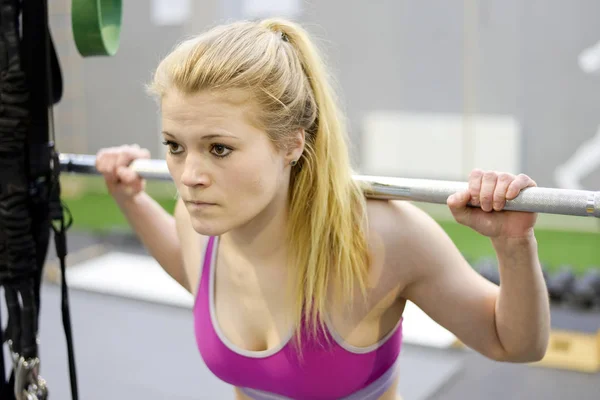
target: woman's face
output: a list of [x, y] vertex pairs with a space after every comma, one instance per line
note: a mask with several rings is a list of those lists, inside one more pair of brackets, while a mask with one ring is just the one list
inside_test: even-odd
[[290, 161], [300, 157], [301, 148], [284, 150], [277, 149], [266, 133], [250, 122], [253, 115], [253, 106], [241, 92], [228, 93], [227, 96], [204, 92], [188, 95], [172, 90], [163, 97], [161, 106], [162, 118], [162, 135], [168, 148], [166, 160], [170, 172], [180, 196], [189, 212], [194, 229], [202, 235], [218, 235], [247, 224], [260, 215], [268, 214], [269, 207], [277, 201], [286, 201], [290, 174]]

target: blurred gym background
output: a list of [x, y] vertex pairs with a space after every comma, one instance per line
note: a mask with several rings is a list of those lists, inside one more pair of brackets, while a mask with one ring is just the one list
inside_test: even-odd
[[[158, 62], [179, 41], [224, 21], [277, 15], [301, 21], [316, 37], [332, 70], [348, 116], [353, 160], [357, 171], [364, 174], [439, 179], [464, 180], [473, 167], [529, 174], [541, 186], [600, 190], [600, 23], [600, 3], [592, 0], [561, 1], [557, 0], [454, 0], [443, 2], [420, 0], [359, 1], [355, 0], [124, 0], [120, 50], [114, 57], [82, 58], [76, 50], [71, 29], [70, 0], [54, 0], [49, 4], [51, 29], [64, 77], [64, 97], [53, 111], [59, 152], [93, 154], [101, 148], [134, 142], [150, 149], [153, 158], [163, 158], [157, 105], [143, 90]], [[414, 311], [422, 329], [407, 333], [414, 341], [407, 343], [400, 391], [406, 399], [564, 399], [598, 399], [600, 389], [600, 316], [598, 303], [568, 302], [559, 295], [600, 265], [599, 224], [596, 219], [540, 215], [537, 232], [540, 255], [549, 278], [554, 277], [558, 295], [553, 307], [553, 325], [564, 334], [563, 353], [543, 368], [499, 364], [462, 350], [440, 329]], [[231, 391], [212, 377], [195, 352], [188, 312], [176, 307], [189, 300], [160, 301], [162, 288], [152, 293], [134, 288], [95, 290], [90, 282], [108, 274], [106, 270], [98, 275], [72, 276], [74, 327], [83, 398], [207, 399], [231, 398]], [[129, 265], [150, 265], [144, 254], [99, 178], [63, 175], [63, 196], [75, 219], [70, 236], [70, 264], [114, 264], [114, 254], [130, 254]], [[419, 204], [438, 220], [477, 270], [495, 280], [493, 250], [487, 240], [454, 223], [444, 206]], [[45, 362], [54, 366], [41, 373], [67, 397], [67, 378], [58, 306], [48, 305], [40, 327], [52, 326], [52, 336], [45, 336], [46, 345], [53, 343]], [[168, 183], [149, 182], [148, 192], [170, 211], [174, 204], [174, 188]], [[90, 310], [103, 308], [105, 324], [90, 322]], [[117, 268], [109, 287], [125, 280]], [[45, 295], [58, 299], [58, 289], [47, 285]], [[421, 339], [436, 330], [444, 339]], [[587, 335], [579, 342], [569, 334]], [[57, 281], [49, 267], [48, 281]], [[105, 297], [98, 292], [123, 295]], [[141, 298], [155, 302], [134, 302]]]
[[[51, 28], [65, 77], [65, 95], [54, 111], [59, 152], [95, 153], [99, 148], [134, 142], [150, 149], [154, 158], [163, 157], [157, 106], [143, 90], [159, 60], [179, 41], [226, 20], [273, 15], [285, 15], [301, 21], [317, 36], [335, 76], [348, 116], [353, 157], [357, 170], [365, 174], [464, 180], [473, 167], [528, 173], [541, 186], [594, 189], [600, 187], [600, 136], [593, 142], [600, 124], [596, 105], [600, 103], [600, 74], [588, 73], [581, 65], [580, 55], [600, 41], [600, 30], [596, 22], [600, 4], [596, 2], [457, 0], [440, 3], [432, 1], [326, 2], [292, 0], [278, 1], [216, 0], [124, 1], [121, 47], [115, 57], [82, 58], [76, 50], [71, 30], [69, 0], [56, 0], [50, 3]], [[570, 237], [546, 233], [558, 244], [541, 248], [548, 264], [572, 263], [578, 266], [600, 262], [600, 250], [595, 237], [599, 222], [590, 219], [541, 216], [539, 228], [576, 230]], [[107, 218], [96, 213], [77, 217], [76, 225], [111, 229], [125, 222], [116, 215]], [[485, 242], [457, 237], [468, 254], [476, 258], [492, 250]], [[443, 221], [449, 218], [444, 207], [427, 207]], [[592, 154], [579, 154], [587, 148], [598, 149]], [[569, 259], [559, 256], [569, 248]], [[171, 191], [164, 201], [172, 202]]]

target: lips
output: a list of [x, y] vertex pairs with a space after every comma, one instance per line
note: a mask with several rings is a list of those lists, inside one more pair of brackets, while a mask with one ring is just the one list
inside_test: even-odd
[[186, 203], [194, 205], [213, 205], [216, 203], [212, 203], [203, 201], [186, 201]]
[[193, 211], [205, 210], [215, 205], [215, 203], [210, 203], [202, 201], [186, 201], [186, 205], [190, 211], [195, 210]]

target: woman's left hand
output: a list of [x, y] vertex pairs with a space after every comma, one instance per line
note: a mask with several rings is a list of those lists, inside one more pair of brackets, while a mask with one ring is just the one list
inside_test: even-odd
[[[484, 171], [474, 168], [469, 177], [468, 189], [449, 196], [447, 203], [456, 221], [461, 224], [471, 228], [483, 235], [492, 238], [523, 238], [532, 236], [537, 214], [529, 212], [503, 211], [506, 201], [514, 199], [524, 188], [538, 186], [529, 176], [522, 174], [516, 176], [511, 174], [492, 171]], [[480, 208], [466, 206], [469, 202], [475, 206], [480, 205]]]

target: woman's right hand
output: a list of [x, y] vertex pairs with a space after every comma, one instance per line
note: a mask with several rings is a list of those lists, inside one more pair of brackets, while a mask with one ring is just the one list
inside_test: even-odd
[[133, 169], [129, 167], [132, 161], [142, 158], [150, 159], [150, 152], [136, 144], [106, 148], [99, 150], [96, 156], [96, 168], [104, 177], [109, 193], [117, 200], [125, 200], [133, 197], [144, 190], [145, 186], [145, 180], [138, 175]]

